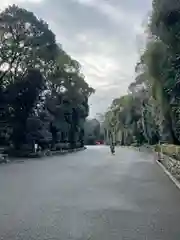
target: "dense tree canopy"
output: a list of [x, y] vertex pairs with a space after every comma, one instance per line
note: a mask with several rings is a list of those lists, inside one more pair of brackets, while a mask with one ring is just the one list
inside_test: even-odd
[[88, 145], [94, 145], [97, 141], [102, 140], [104, 140], [101, 138], [103, 138], [101, 134], [101, 126], [100, 122], [96, 119], [87, 119], [85, 122], [84, 128], [85, 132], [85, 143]]
[[[140, 143], [147, 142], [152, 144], [159, 141], [180, 144], [180, 113], [179, 109], [180, 99], [180, 84], [179, 80], [180, 72], [179, 68], [180, 64], [180, 33], [180, 5], [179, 1], [174, 0], [170, 1], [166, 0], [153, 0], [152, 6], [153, 8], [148, 24], [148, 35], [146, 47], [140, 58], [140, 59], [135, 68], [137, 76], [134, 82], [129, 85], [129, 94], [113, 101], [112, 106], [106, 114], [106, 128], [115, 134], [119, 133], [118, 140], [119, 138], [122, 144]], [[113, 106], [116, 101], [116, 107]]]
[[91, 94], [94, 93], [94, 89], [89, 86], [82, 73], [80, 64], [69, 56], [56, 41], [55, 35], [50, 29], [47, 23], [37, 17], [32, 13], [13, 4], [0, 13], [0, 93], [1, 103], [0, 112], [1, 118], [0, 130], [2, 143], [7, 143], [7, 137], [11, 141], [16, 149], [21, 149], [24, 144], [28, 144], [33, 147], [35, 142], [39, 143], [43, 148], [51, 147], [53, 148], [64, 143], [72, 148], [79, 146], [84, 144], [84, 122], [89, 112], [88, 99]]

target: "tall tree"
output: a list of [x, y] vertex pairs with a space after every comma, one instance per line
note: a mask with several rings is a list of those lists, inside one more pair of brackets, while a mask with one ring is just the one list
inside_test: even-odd
[[[83, 146], [84, 122], [89, 113], [88, 98], [94, 91], [85, 80], [85, 78], [81, 71], [81, 67], [79, 63], [68, 55], [56, 41], [54, 33], [49, 29], [48, 24], [38, 18], [32, 13], [13, 4], [0, 13], [0, 97], [1, 101], [0, 112], [13, 127], [13, 134], [12, 139], [18, 149], [27, 139], [41, 137], [43, 130], [47, 129], [48, 136], [50, 129], [54, 144], [60, 140], [69, 142], [72, 149], [79, 141]], [[47, 118], [42, 119], [43, 113]]]
[[6, 98], [6, 103], [9, 107], [8, 108], [9, 120], [11, 124], [13, 127], [13, 134], [12, 139], [16, 147], [18, 148], [20, 147], [22, 143], [26, 141], [26, 123], [28, 118], [33, 112], [33, 110], [36, 104], [39, 99], [40, 92], [43, 90], [44, 84], [44, 80], [39, 70], [30, 69], [32, 70], [28, 70], [26, 75], [25, 75], [23, 80], [20, 80], [16, 79], [16, 81], [12, 84], [7, 87], [5, 92], [4, 93], [4, 94]]
[[[5, 9], [0, 15], [0, 70], [1, 68], [0, 81], [7, 84], [6, 81], [14, 81], [17, 76], [23, 76], [28, 68], [37, 68], [45, 75], [47, 75], [51, 68], [55, 59], [57, 46], [56, 45], [55, 36], [48, 26], [44, 21], [37, 18], [33, 13], [19, 7], [15, 5], [12, 5]], [[5, 77], [8, 75], [8, 78]]]

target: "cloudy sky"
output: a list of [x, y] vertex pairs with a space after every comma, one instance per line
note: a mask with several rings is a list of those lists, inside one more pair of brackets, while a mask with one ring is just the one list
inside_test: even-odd
[[134, 77], [134, 67], [139, 55], [138, 52], [142, 48], [144, 40], [143, 35], [143, 22], [146, 22], [148, 12], [151, 10], [151, 0], [0, 0], [0, 10], [8, 5], [15, 3], [32, 11], [38, 16], [48, 22], [53, 31], [56, 33], [57, 39], [62, 45], [65, 51], [81, 63], [83, 72], [89, 84], [96, 89], [96, 93], [90, 99], [91, 110], [90, 115], [94, 117], [96, 113], [104, 112], [110, 104], [112, 99], [120, 96], [126, 93], [129, 83], [133, 81]]

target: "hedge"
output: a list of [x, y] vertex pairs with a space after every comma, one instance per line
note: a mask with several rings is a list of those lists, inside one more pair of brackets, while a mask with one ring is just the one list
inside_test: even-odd
[[178, 160], [180, 160], [180, 146], [171, 144], [163, 144], [161, 145], [156, 145], [155, 147], [155, 151], [160, 152], [164, 154], [169, 156]]

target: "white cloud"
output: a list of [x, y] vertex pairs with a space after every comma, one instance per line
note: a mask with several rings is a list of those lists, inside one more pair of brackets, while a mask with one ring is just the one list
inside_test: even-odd
[[78, 2], [80, 2], [79, 3], [87, 5], [95, 8], [102, 13], [112, 20], [118, 23], [120, 21], [124, 20], [126, 16], [126, 15], [121, 9], [116, 7], [111, 4], [106, 1], [102, 0], [73, 0]]
[[102, 112], [106, 110], [107, 106], [111, 104], [112, 99], [120, 96], [126, 93], [129, 83], [134, 80], [134, 67], [138, 59], [138, 52], [144, 45], [144, 32], [142, 22], [150, 8], [152, 0], [125, 0], [127, 1], [119, 0], [50, 0], [1, 0], [0, 4], [0, 8], [4, 7], [10, 4], [16, 3], [32, 11], [41, 18], [48, 22], [53, 31], [56, 33], [57, 41], [61, 43], [65, 51], [81, 63], [83, 72], [87, 80], [96, 90], [96, 94], [90, 98], [91, 108], [91, 116], [98, 112]]

